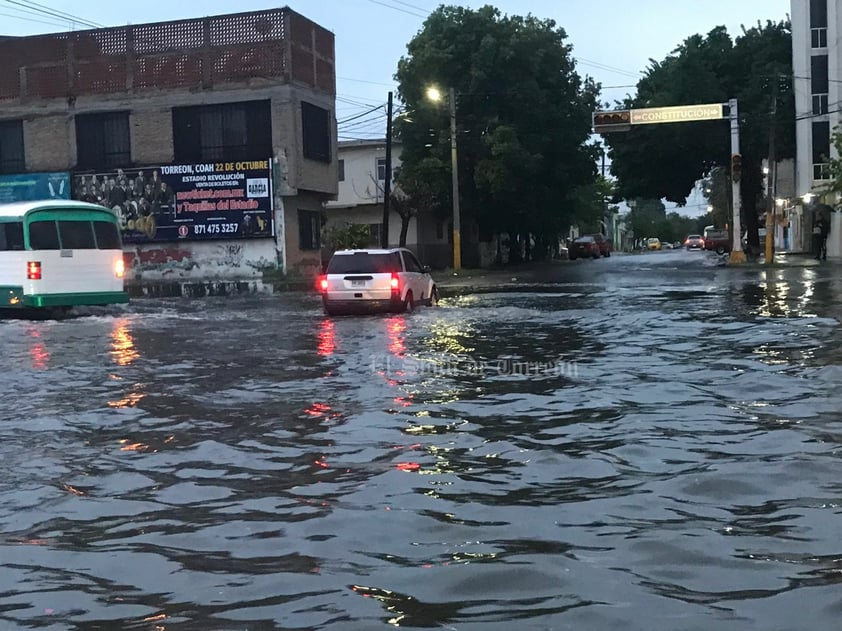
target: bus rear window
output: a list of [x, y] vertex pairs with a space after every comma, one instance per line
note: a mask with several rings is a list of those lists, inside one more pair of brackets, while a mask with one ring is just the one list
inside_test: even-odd
[[58, 223], [61, 245], [62, 249], [96, 249], [96, 244], [93, 231], [92, 226], [90, 221], [72, 221], [60, 220]]
[[34, 221], [29, 224], [29, 234], [30, 248], [34, 250], [61, 250], [57, 228], [55, 221]]
[[0, 223], [0, 251], [24, 250], [23, 225], [19, 222], [11, 222], [9, 223]]
[[122, 248], [119, 232], [117, 227], [114, 223], [103, 221], [94, 221], [93, 224], [98, 249], [111, 250], [118, 250]]

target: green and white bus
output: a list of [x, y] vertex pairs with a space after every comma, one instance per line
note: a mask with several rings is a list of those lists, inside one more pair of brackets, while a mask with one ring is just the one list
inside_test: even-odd
[[129, 299], [124, 287], [125, 268], [118, 219], [110, 209], [88, 203], [60, 200], [0, 204], [0, 309], [25, 309], [66, 310], [74, 306], [126, 303]]

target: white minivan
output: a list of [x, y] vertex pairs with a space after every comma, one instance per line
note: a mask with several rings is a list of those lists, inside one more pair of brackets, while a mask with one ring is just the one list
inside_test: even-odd
[[403, 248], [387, 249], [365, 249], [343, 250], [334, 253], [326, 269], [326, 273], [318, 279], [318, 289], [322, 296], [325, 312], [330, 315], [376, 311], [399, 312], [411, 311], [417, 305], [435, 305], [438, 301], [438, 291], [427, 267], [422, 265], [410, 250]]

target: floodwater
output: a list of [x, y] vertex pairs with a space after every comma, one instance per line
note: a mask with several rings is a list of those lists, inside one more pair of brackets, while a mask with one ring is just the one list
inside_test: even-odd
[[369, 630], [382, 628], [704, 630], [838, 628], [842, 608], [842, 420], [839, 319], [842, 315], [842, 266], [834, 264], [768, 270], [722, 268], [705, 253], [666, 252], [557, 265], [543, 290], [460, 295], [409, 315], [326, 319], [315, 296], [299, 294], [195, 300], [142, 300], [60, 321], [3, 320], [0, 335], [0, 629], [100, 630], [287, 629]]

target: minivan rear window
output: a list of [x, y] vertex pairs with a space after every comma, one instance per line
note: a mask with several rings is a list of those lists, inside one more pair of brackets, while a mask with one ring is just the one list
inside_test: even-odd
[[401, 272], [400, 254], [396, 252], [392, 253], [378, 253], [356, 252], [351, 254], [337, 254], [332, 257], [327, 269], [327, 274], [364, 274]]

